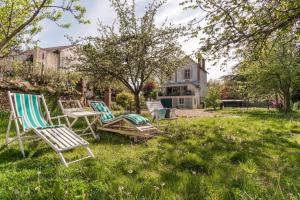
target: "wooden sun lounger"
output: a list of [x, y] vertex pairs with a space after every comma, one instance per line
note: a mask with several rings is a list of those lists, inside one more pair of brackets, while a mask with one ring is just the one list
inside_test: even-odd
[[[102, 114], [99, 120], [100, 124], [100, 125], [99, 129], [104, 131], [117, 133], [128, 136], [133, 137], [135, 142], [139, 139], [148, 139], [154, 137], [155, 134], [159, 132], [159, 130], [150, 123], [146, 121], [140, 123], [142, 124], [134, 123], [133, 119], [139, 119], [143, 120], [146, 119], [141, 116], [134, 114], [125, 115], [117, 117], [114, 117], [111, 112], [105, 104], [104, 102], [98, 101], [90, 101], [89, 103], [93, 110], [99, 112], [103, 113]], [[132, 117], [132, 121], [131, 119], [130, 117]]]

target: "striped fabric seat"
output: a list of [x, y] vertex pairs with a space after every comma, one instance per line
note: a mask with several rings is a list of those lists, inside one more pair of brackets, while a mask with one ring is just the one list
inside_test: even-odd
[[145, 125], [149, 123], [149, 120], [139, 115], [135, 114], [131, 114], [123, 115], [116, 117], [114, 117], [114, 116], [104, 102], [100, 101], [91, 101], [90, 104], [94, 111], [101, 112], [102, 114], [100, 119], [103, 124], [107, 123], [123, 118], [129, 121], [134, 124], [139, 126], [141, 125]]
[[56, 126], [52, 126], [47, 123], [43, 116], [41, 112], [39, 100], [39, 96], [35, 95], [14, 93], [15, 106], [17, 115], [21, 120], [22, 126], [23, 124], [24, 129], [30, 129], [34, 128], [35, 129], [39, 128], [41, 129], [45, 128], [58, 127]]

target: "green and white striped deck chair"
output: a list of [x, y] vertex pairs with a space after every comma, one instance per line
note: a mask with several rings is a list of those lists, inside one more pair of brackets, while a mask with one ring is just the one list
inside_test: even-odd
[[149, 120], [140, 115], [134, 114], [128, 114], [115, 117], [111, 112], [104, 102], [100, 101], [90, 101], [89, 103], [93, 110], [101, 113], [100, 122], [101, 125], [100, 130], [117, 133], [129, 136], [134, 138], [135, 142], [136, 141], [141, 138], [145, 139], [150, 138], [154, 136], [154, 134], [159, 132], [158, 129], [153, 126], [149, 121]]
[[[61, 160], [66, 167], [70, 164], [81, 160], [89, 158], [94, 156], [88, 146], [88, 142], [86, 141], [76, 134], [70, 129], [63, 125], [54, 126], [51, 119], [58, 119], [60, 124], [60, 118], [65, 116], [60, 116], [51, 118], [43, 95], [34, 95], [28, 94], [12, 93], [8, 92], [9, 100], [11, 108], [11, 112], [7, 131], [6, 136], [6, 143], [7, 145], [16, 140], [18, 140], [21, 151], [23, 156], [25, 157], [24, 149], [22, 140], [26, 138], [25, 134], [32, 130], [38, 137], [42, 139], [54, 149], [59, 155]], [[82, 158], [68, 162], [64, 159], [63, 152], [65, 151], [77, 148], [82, 147], [86, 148], [88, 155]], [[10, 136], [11, 124], [13, 121], [15, 122], [16, 136], [11, 138]], [[44, 117], [41, 110], [41, 105], [43, 105], [45, 109], [47, 121]], [[22, 133], [20, 130], [20, 124], [22, 128]]]

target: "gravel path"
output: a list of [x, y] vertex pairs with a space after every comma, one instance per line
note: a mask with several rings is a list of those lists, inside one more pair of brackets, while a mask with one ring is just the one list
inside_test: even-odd
[[177, 115], [180, 117], [212, 117], [218, 114], [219, 113], [208, 111], [203, 110], [205, 109], [178, 109], [174, 112], [176, 112], [176, 116]]

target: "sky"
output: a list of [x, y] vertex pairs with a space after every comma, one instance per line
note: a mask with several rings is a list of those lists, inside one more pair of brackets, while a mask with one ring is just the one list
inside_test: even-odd
[[[43, 48], [71, 44], [67, 37], [68, 36], [74, 39], [86, 36], [97, 35], [98, 31], [97, 30], [99, 20], [104, 24], [111, 25], [116, 18], [116, 14], [110, 4], [109, 0], [81, 0], [81, 4], [86, 8], [86, 13], [85, 18], [90, 20], [91, 24], [80, 24], [69, 15], [65, 15], [61, 21], [62, 23], [66, 22], [71, 23], [71, 27], [67, 29], [61, 28], [51, 21], [47, 20], [43, 21], [42, 24], [43, 30], [36, 36], [39, 41], [38, 45]], [[196, 17], [201, 15], [200, 10], [183, 10], [183, 7], [178, 4], [183, 0], [167, 0], [166, 4], [161, 7], [157, 15], [155, 23], [160, 24], [166, 19], [173, 24], [184, 24]], [[213, 67], [211, 62], [207, 62], [208, 79], [218, 79], [222, 76], [228, 74], [230, 71], [231, 66], [221, 69], [218, 65]], [[182, 39], [179, 40], [184, 51], [188, 54], [190, 54], [200, 48], [200, 44], [197, 38], [188, 40]], [[138, 15], [142, 15], [146, 5], [149, 3], [149, 0], [136, 0], [136, 11]]]

